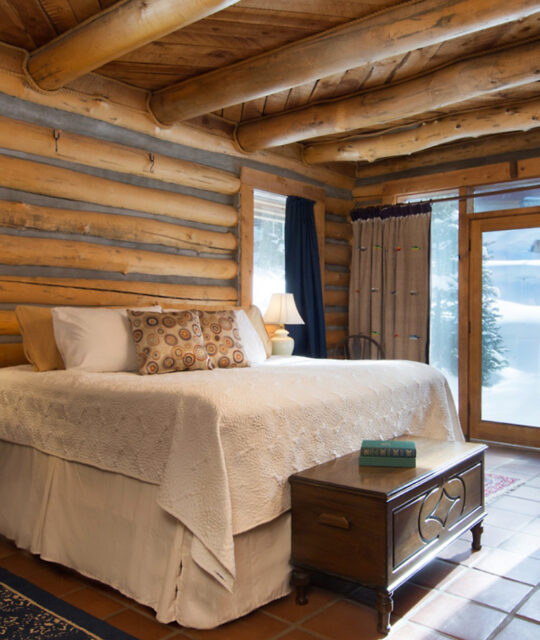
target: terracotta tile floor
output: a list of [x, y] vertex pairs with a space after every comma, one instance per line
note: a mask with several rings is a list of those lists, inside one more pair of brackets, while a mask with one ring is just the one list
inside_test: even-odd
[[[388, 638], [394, 640], [535, 640], [540, 639], [540, 453], [510, 448], [490, 447], [486, 455], [487, 472], [521, 477], [526, 482], [490, 503], [484, 526], [483, 549], [475, 553], [470, 550], [470, 533], [457, 540], [415, 577], [396, 591], [392, 630]], [[376, 617], [369, 592], [348, 583], [332, 582], [332, 590], [320, 586], [311, 588], [308, 606], [298, 607], [291, 596], [278, 600], [239, 620], [210, 631], [200, 631], [157, 623], [150, 611], [113, 590], [17, 549], [10, 541], [0, 538], [0, 565], [58, 596], [142, 640], [192, 639], [191, 640], [374, 640], [381, 638], [376, 629]]]

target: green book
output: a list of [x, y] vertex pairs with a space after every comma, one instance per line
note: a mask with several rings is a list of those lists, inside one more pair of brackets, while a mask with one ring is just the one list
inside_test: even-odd
[[389, 440], [385, 441], [369, 440], [363, 440], [361, 448], [361, 455], [369, 456], [392, 457], [399, 457], [412, 458], [416, 457], [416, 449], [414, 441], [403, 441]]
[[379, 456], [367, 456], [359, 455], [359, 466], [369, 466], [392, 467], [403, 467], [412, 468], [416, 467], [416, 457], [401, 457]]

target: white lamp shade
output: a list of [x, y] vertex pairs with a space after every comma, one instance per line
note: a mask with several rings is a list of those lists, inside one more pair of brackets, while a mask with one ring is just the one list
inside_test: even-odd
[[289, 293], [276, 293], [272, 295], [268, 308], [263, 317], [266, 324], [305, 324], [298, 311], [295, 303], [293, 294]]

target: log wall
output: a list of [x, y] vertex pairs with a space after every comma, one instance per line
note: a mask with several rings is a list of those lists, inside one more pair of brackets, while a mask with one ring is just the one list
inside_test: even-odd
[[52, 94], [39, 94], [23, 83], [18, 55], [6, 55], [5, 49], [0, 52], [0, 366], [25, 362], [14, 309], [17, 304], [97, 306], [161, 304], [168, 307], [185, 304], [229, 306], [240, 304], [240, 258], [242, 251], [239, 221], [241, 170], [248, 165], [283, 178], [290, 177], [320, 189], [331, 198], [350, 197], [350, 190], [342, 188], [348, 181], [323, 170], [311, 171], [293, 158], [260, 157], [257, 161], [244, 159], [222, 138], [181, 126], [166, 130], [157, 128], [154, 122], [143, 122], [144, 100], [139, 106], [130, 88], [102, 79], [93, 87], [81, 85]]
[[353, 200], [326, 198], [325, 252], [324, 295], [326, 332], [328, 353], [330, 357], [336, 345], [348, 335], [348, 309], [352, 229], [349, 214], [353, 206]]

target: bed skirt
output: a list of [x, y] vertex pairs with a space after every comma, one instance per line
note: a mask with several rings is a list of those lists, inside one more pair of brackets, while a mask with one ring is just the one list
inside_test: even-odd
[[127, 596], [155, 610], [159, 621], [165, 623], [176, 621], [183, 626], [206, 629], [237, 618], [289, 592], [290, 516], [287, 512], [271, 522], [234, 537], [237, 574], [233, 591], [229, 593], [191, 559], [192, 534], [182, 524], [158, 506], [156, 485], [45, 454], [31, 448], [0, 440], [0, 533], [12, 540], [20, 547], [113, 587]]

